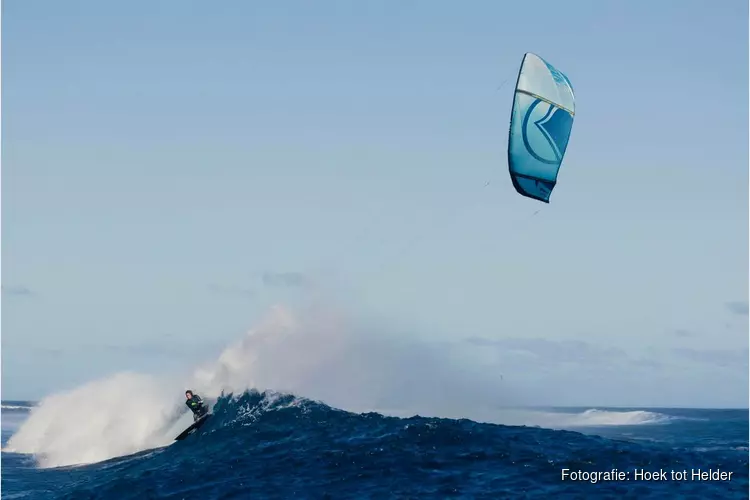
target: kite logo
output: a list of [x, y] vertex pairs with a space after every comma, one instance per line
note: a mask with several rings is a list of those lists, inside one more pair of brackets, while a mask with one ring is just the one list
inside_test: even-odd
[[573, 121], [572, 114], [540, 99], [536, 99], [529, 107], [524, 117], [522, 125], [522, 134], [523, 142], [529, 154], [537, 160], [545, 164], [560, 165], [566, 149]]

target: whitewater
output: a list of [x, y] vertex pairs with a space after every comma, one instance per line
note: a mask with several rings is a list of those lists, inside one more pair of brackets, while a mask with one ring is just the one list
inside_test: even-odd
[[[459, 349], [361, 327], [350, 317], [316, 307], [296, 312], [277, 306], [258, 324], [215, 358], [182, 373], [161, 374], [120, 373], [48, 396], [37, 403], [2, 402], [2, 498], [84, 498], [88, 499], [193, 498], [465, 498], [636, 497], [641, 498], [748, 498], [747, 410], [685, 410], [642, 408], [520, 408], [523, 398], [508, 384]], [[560, 479], [563, 469], [589, 474], [610, 470], [633, 471], [637, 469], [719, 469], [732, 472], [732, 482], [662, 483], [607, 481], [594, 484]], [[193, 421], [182, 397], [187, 387], [202, 395], [214, 413], [203, 427], [183, 442], [173, 438]], [[123, 398], [133, 405], [123, 409]]]
[[[558, 428], [655, 423], [671, 418], [661, 414], [645, 411], [607, 411], [590, 409], [577, 413], [501, 408], [494, 402], [511, 396], [498, 381], [467, 372], [459, 361], [447, 352], [428, 348], [413, 341], [358, 332], [345, 317], [317, 309], [295, 315], [287, 308], [277, 306], [254, 328], [222, 352], [218, 359], [197, 368], [191, 373], [160, 377], [136, 373], [119, 373], [43, 399], [31, 412], [28, 419], [10, 439], [4, 451], [34, 455], [42, 468], [93, 463], [171, 444], [175, 436], [193, 420], [180, 397], [189, 387], [212, 403], [222, 394], [241, 393], [249, 388], [301, 395], [352, 412], [376, 412], [386, 415], [405, 417], [416, 415], [471, 419], [475, 421], [511, 425], [526, 425]], [[121, 402], [124, 396], [135, 401], [136, 408], [123, 409]]]

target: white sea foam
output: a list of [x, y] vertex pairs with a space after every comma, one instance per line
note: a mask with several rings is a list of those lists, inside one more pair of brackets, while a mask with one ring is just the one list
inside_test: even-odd
[[322, 401], [332, 406], [351, 411], [363, 411], [379, 406], [408, 408], [425, 415], [458, 415], [502, 396], [501, 388], [462, 368], [449, 349], [439, 349], [371, 328], [364, 328], [330, 311], [313, 310], [296, 315], [278, 306], [262, 322], [223, 352], [218, 359], [196, 369], [192, 376], [164, 378], [132, 373], [122, 373], [47, 397], [31, 410], [28, 418], [11, 438], [5, 450], [34, 454], [42, 467], [90, 463], [170, 444], [177, 433], [189, 425], [191, 418], [183, 403], [183, 391], [187, 386], [206, 398], [215, 398], [223, 391], [237, 393], [249, 388], [289, 393]]

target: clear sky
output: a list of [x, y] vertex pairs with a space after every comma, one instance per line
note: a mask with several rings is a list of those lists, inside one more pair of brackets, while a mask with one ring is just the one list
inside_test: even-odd
[[[748, 10], [747, 1], [427, 1], [347, 2], [43, 1], [3, 2], [2, 37], [2, 398], [34, 398], [121, 370], [167, 371], [211, 356], [254, 324], [272, 303], [322, 301], [409, 333], [427, 344], [449, 341], [527, 391], [591, 385], [590, 404], [621, 398], [621, 404], [748, 405]], [[513, 87], [523, 53], [536, 52], [569, 76], [576, 93], [576, 122], [557, 186], [548, 206], [516, 195], [507, 174], [506, 146]]]

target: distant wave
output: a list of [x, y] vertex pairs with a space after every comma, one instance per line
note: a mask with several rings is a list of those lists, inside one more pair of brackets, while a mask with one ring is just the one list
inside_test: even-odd
[[0, 406], [0, 410], [15, 411], [27, 411], [36, 406], [32, 403], [13, 402], [13, 404], [5, 403]]
[[[578, 412], [554, 411], [545, 411], [534, 409], [501, 409], [492, 411], [474, 412], [470, 419], [479, 422], [507, 425], [541, 427], [553, 429], [572, 429], [590, 427], [602, 427], [652, 425], [669, 423], [675, 420], [682, 420], [687, 418], [672, 416], [657, 412], [645, 410], [602, 410], [593, 408]], [[416, 414], [414, 412], [382, 410], [373, 410], [385, 415], [407, 418]], [[467, 418], [463, 415], [440, 415], [449, 418]]]
[[586, 427], [599, 427], [645, 425], [665, 424], [680, 418], [653, 411], [643, 410], [602, 410], [591, 408], [580, 412], [528, 410], [501, 410], [493, 422], [509, 425], [520, 425], [542, 427], [553, 429], [572, 429]]
[[555, 413], [549, 414], [551, 420], [558, 420], [557, 426], [572, 427], [622, 426], [626, 426], [652, 424], [664, 424], [677, 418], [661, 413], [643, 410], [623, 411], [588, 409], [581, 413], [568, 414], [564, 413]]

